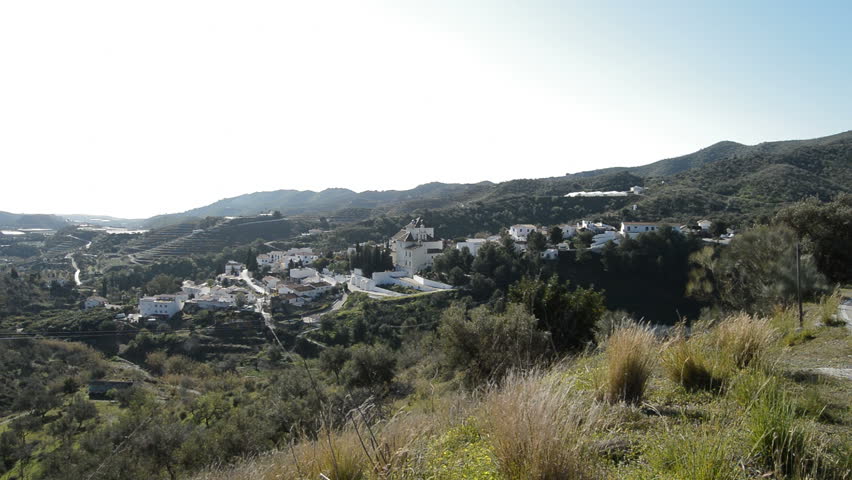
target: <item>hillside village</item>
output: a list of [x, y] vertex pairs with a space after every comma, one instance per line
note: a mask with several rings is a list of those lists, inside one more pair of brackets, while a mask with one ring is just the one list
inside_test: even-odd
[[[338, 215], [264, 213], [190, 219], [179, 223], [104, 227], [95, 222], [5, 227], [0, 240], [0, 325], [7, 347], [0, 356], [0, 480], [84, 477], [106, 458], [107, 478], [304, 478], [334, 471], [315, 436], [326, 424], [336, 452], [346, 455], [368, 479], [411, 478], [402, 472], [422, 471], [434, 478], [469, 478], [470, 470], [504, 480], [527, 477], [506, 473], [500, 441], [516, 440], [520, 452], [551, 438], [568, 459], [581, 458], [604, 478], [681, 478], [689, 468], [657, 457], [676, 450], [675, 438], [697, 452], [711, 434], [724, 439], [720, 452], [738, 471], [727, 480], [756, 480], [773, 471], [811, 470], [810, 478], [846, 479], [842, 441], [849, 433], [848, 391], [849, 257], [849, 195], [759, 206], [731, 198], [707, 208], [701, 192], [687, 189], [666, 197], [675, 179], [641, 181], [626, 171], [582, 180], [549, 179], [470, 187], [493, 198], [471, 200], [465, 187], [432, 186], [424, 191], [456, 196], [450, 209], [432, 200], [396, 215], [352, 209]], [[744, 396], [768, 409], [777, 396], [793, 399], [784, 419], [808, 439], [794, 450], [803, 463], [775, 465], [775, 449], [751, 438], [763, 429]], [[613, 424], [594, 423], [594, 434], [564, 425], [558, 404], [603, 413]], [[620, 388], [617, 359], [640, 362], [636, 391]], [[761, 361], [741, 360], [731, 336], [754, 340]], [[496, 418], [544, 435], [497, 437]], [[374, 428], [379, 451], [356, 440], [367, 426]], [[392, 453], [386, 476], [375, 468], [378, 451]], [[416, 433], [400, 448], [394, 428]], [[510, 407], [496, 415], [493, 409], [500, 398]], [[570, 379], [570, 386], [550, 384], [554, 378]], [[117, 458], [124, 438], [133, 446]], [[751, 389], [758, 382], [769, 382], [767, 391]], [[274, 450], [292, 444], [284, 459]], [[521, 422], [545, 419], [530, 430]]]
[[[184, 280], [180, 292], [164, 292], [138, 298], [138, 313], [120, 316], [119, 320], [134, 323], [142, 320], [150, 323], [169, 319], [180, 311], [244, 309], [261, 313], [272, 298], [302, 309], [330, 297], [338, 299], [346, 292], [363, 292], [374, 298], [399, 297], [421, 293], [453, 290], [453, 286], [418, 274], [430, 270], [436, 258], [451, 247], [475, 257], [482, 245], [503, 242], [508, 238], [517, 252], [524, 253], [531, 249], [543, 259], [555, 261], [561, 252], [586, 248], [592, 252], [599, 252], [608, 244], [618, 245], [626, 238], [634, 239], [644, 233], [655, 232], [667, 227], [681, 234], [697, 236], [708, 242], [728, 243], [734, 235], [732, 230], [715, 238], [710, 233], [712, 221], [700, 220], [694, 225], [669, 225], [657, 222], [621, 222], [620, 228], [600, 222], [581, 221], [575, 224], [559, 224], [549, 228], [531, 224], [515, 224], [505, 228], [503, 234], [455, 241], [442, 239], [418, 216], [379, 247], [388, 249], [394, 270], [374, 271], [367, 275], [359, 268], [343, 273], [335, 273], [326, 268], [319, 270], [310, 266], [321, 256], [308, 246], [282, 251], [274, 250], [255, 256], [256, 268], [253, 272], [244, 264], [232, 259], [226, 262], [220, 275], [204, 284], [198, 285], [191, 280]], [[104, 297], [90, 296], [84, 303], [84, 309], [103, 307], [121, 310], [121, 306], [108, 304]], [[339, 252], [334, 255], [347, 255], [355, 252], [356, 246]], [[382, 286], [395, 286], [410, 293], [386, 289]], [[541, 244], [531, 248], [530, 241]], [[585, 244], [579, 238], [585, 236]]]

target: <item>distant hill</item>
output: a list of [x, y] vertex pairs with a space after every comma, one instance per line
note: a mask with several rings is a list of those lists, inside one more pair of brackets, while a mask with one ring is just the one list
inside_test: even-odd
[[825, 146], [849, 143], [852, 139], [852, 130], [842, 133], [814, 139], [765, 142], [751, 146], [729, 141], [722, 141], [687, 155], [661, 160], [647, 165], [635, 167], [613, 167], [597, 170], [576, 173], [571, 176], [578, 177], [592, 177], [610, 173], [626, 171], [644, 177], [656, 177], [672, 175], [721, 160], [736, 157], [744, 157], [756, 154], [773, 155], [781, 155], [789, 153], [798, 148], [805, 147]]
[[[496, 184], [489, 182], [462, 184], [428, 183], [409, 190], [367, 191], [360, 193], [341, 188], [327, 189], [320, 192], [289, 190], [251, 193], [221, 200], [206, 206], [180, 213], [153, 217], [145, 222], [147, 227], [159, 227], [208, 216], [246, 216], [277, 209], [287, 216], [326, 216], [333, 220], [348, 222], [363, 220], [378, 215], [404, 215], [416, 210], [464, 207], [473, 202], [494, 202], [517, 196], [560, 196], [576, 190], [624, 190], [634, 185], [652, 185], [649, 198], [655, 190], [670, 197], [675, 191], [689, 192], [691, 203], [696, 204], [696, 191], [702, 195], [701, 204], [731, 203], [728, 197], [763, 202], [787, 202], [809, 195], [828, 196], [851, 188], [841, 179], [847, 179], [851, 168], [844, 156], [852, 142], [852, 130], [818, 139], [766, 142], [751, 146], [729, 141], [723, 141], [689, 154], [637, 167], [614, 167], [550, 178], [513, 180]], [[661, 181], [665, 181], [666, 188], [657, 188]]]
[[17, 214], [0, 211], [0, 227], [12, 229], [21, 228], [33, 228], [60, 229], [68, 225], [67, 221], [61, 217], [55, 215], [45, 214]]
[[334, 216], [335, 212], [361, 210], [360, 215], [377, 208], [383, 212], [397, 209], [405, 205], [410, 209], [423, 207], [430, 208], [440, 208], [461, 200], [467, 195], [493, 185], [489, 182], [474, 184], [447, 184], [435, 182], [421, 185], [409, 190], [366, 191], [360, 193], [341, 188], [327, 189], [320, 192], [291, 190], [281, 190], [266, 192], [258, 192], [220, 200], [209, 205], [180, 213], [156, 216], [148, 219], [145, 226], [154, 227], [176, 223], [188, 218], [201, 218], [209, 216], [241, 216], [252, 215], [273, 210], [277, 210], [286, 215], [319, 215]]

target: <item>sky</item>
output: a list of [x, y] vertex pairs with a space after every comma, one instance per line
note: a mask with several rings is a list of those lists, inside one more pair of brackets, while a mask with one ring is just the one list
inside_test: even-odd
[[632, 166], [689, 153], [725, 139], [743, 143], [820, 137], [852, 129], [852, 2], [726, 1], [405, 1], [141, 1], [0, 1], [0, 210], [21, 213], [81, 213], [136, 218], [183, 211], [244, 193], [281, 189], [318, 190], [335, 187], [363, 190], [407, 189], [426, 182], [473, 182], [545, 177], [612, 166]]

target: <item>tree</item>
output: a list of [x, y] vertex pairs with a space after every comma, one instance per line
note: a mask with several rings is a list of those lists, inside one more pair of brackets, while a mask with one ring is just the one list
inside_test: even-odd
[[595, 234], [590, 231], [586, 230], [581, 232], [574, 236], [572, 240], [572, 244], [575, 249], [589, 248], [591, 245]]
[[257, 272], [259, 270], [259, 266], [257, 260], [257, 256], [250, 247], [249, 247], [246, 257], [245, 263], [247, 270], [253, 273]]
[[476, 384], [492, 379], [499, 380], [512, 368], [522, 368], [531, 366], [547, 353], [549, 341], [548, 334], [537, 327], [538, 320], [518, 304], [507, 305], [505, 313], [497, 313], [484, 306], [468, 311], [463, 304], [455, 304], [443, 312], [438, 332], [444, 354], [450, 367], [466, 371], [469, 383]]
[[243, 307], [247, 305], [247, 299], [245, 294], [240, 292], [235, 297], [235, 305], [238, 309], [242, 309]]
[[340, 383], [339, 373], [351, 356], [349, 351], [342, 346], [337, 345], [324, 349], [319, 356], [319, 365], [321, 370], [328, 374], [333, 373], [338, 384]]
[[383, 345], [371, 346], [360, 344], [350, 348], [351, 357], [346, 362], [343, 368], [343, 376], [348, 387], [369, 387], [389, 384], [393, 380], [396, 369], [396, 359], [392, 351]]
[[[692, 263], [686, 292], [691, 296], [706, 301], [717, 301], [728, 308], [753, 312], [768, 312], [775, 304], [789, 304], [796, 300], [796, 263], [795, 246], [797, 239], [794, 232], [784, 227], [760, 226], [735, 237], [728, 246], [707, 247], [689, 256]], [[827, 285], [824, 276], [818, 271], [813, 255], [803, 255], [801, 261], [800, 279], [804, 298], [811, 297], [826, 291]]]
[[138, 433], [134, 439], [135, 447], [151, 461], [153, 472], [159, 475], [164, 468], [171, 480], [175, 480], [177, 476], [178, 455], [181, 447], [188, 435], [188, 429], [183, 423], [176, 419], [156, 416], [146, 428]]
[[66, 415], [75, 422], [76, 422], [78, 431], [82, 429], [83, 423], [87, 420], [98, 418], [98, 411], [94, 403], [85, 398], [82, 394], [76, 394], [66, 409]]
[[852, 194], [843, 194], [830, 202], [822, 203], [813, 198], [797, 203], [780, 211], [776, 217], [776, 221], [793, 229], [799, 239], [804, 241], [805, 250], [813, 255], [820, 270], [833, 282], [852, 282], [852, 249], [848, 246], [852, 245]]
[[180, 280], [175, 276], [164, 274], [158, 274], [150, 281], [145, 286], [146, 293], [152, 295], [172, 293], [178, 291], [181, 286]]
[[46, 413], [60, 404], [60, 400], [58, 396], [51, 394], [44, 386], [36, 384], [29, 384], [16, 399], [14, 405], [14, 409], [19, 411], [28, 410], [33, 417], [43, 418]]
[[509, 301], [523, 305], [529, 313], [534, 315], [542, 321], [541, 327], [550, 332], [553, 349], [562, 351], [583, 346], [594, 338], [594, 326], [606, 311], [604, 294], [591, 289], [579, 288], [569, 291], [567, 282], [561, 283], [557, 275], [552, 275], [547, 282], [526, 277], [512, 286], [509, 291]]
[[547, 239], [544, 234], [537, 231], [533, 231], [528, 235], [527, 240], [527, 245], [530, 252], [534, 254], [537, 254], [544, 251], [547, 246]]
[[433, 271], [439, 275], [441, 279], [457, 286], [465, 284], [467, 281], [465, 274], [470, 271], [474, 258], [470, 253], [469, 249], [466, 247], [460, 250], [455, 248], [447, 248], [444, 253], [436, 257], [433, 264]]
[[559, 226], [554, 226], [550, 228], [548, 234], [549, 240], [551, 244], [555, 245], [563, 242], [564, 236], [563, 230]]

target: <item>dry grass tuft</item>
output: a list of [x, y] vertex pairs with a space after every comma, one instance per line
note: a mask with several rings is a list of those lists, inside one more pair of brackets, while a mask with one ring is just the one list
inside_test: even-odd
[[658, 353], [658, 344], [652, 331], [646, 326], [634, 324], [625, 324], [614, 331], [606, 343], [605, 357], [606, 367], [603, 377], [598, 379], [598, 398], [612, 403], [623, 402], [638, 404], [643, 399], [648, 380], [651, 376], [655, 359]]
[[707, 336], [702, 334], [687, 338], [682, 327], [676, 330], [675, 335], [665, 344], [661, 358], [661, 363], [668, 377], [674, 382], [682, 386], [689, 391], [702, 390], [716, 390], [720, 388], [724, 379], [721, 371], [719, 359], [714, 356], [708, 347]]
[[740, 369], [761, 366], [777, 335], [777, 331], [770, 325], [768, 320], [741, 313], [728, 317], [719, 324], [714, 331], [717, 349], [731, 361], [733, 366]]
[[597, 465], [589, 449], [589, 439], [594, 430], [602, 425], [601, 406], [576, 391], [571, 382], [537, 372], [524, 374], [515, 372], [508, 375], [501, 388], [490, 391], [484, 400], [481, 421], [485, 434], [491, 445], [500, 470], [507, 479], [550, 479], [569, 478], [576, 479], [597, 478]]

